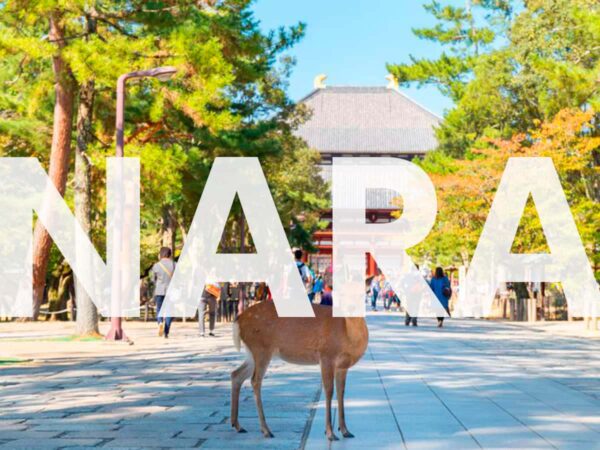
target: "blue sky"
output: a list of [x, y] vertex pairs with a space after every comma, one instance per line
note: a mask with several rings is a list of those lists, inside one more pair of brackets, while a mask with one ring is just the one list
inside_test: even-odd
[[[290, 53], [298, 60], [290, 80], [289, 93], [293, 99], [298, 100], [311, 91], [314, 77], [324, 72], [328, 77], [326, 85], [386, 86], [386, 63], [408, 62], [410, 54], [420, 57], [435, 57], [440, 51], [440, 46], [417, 38], [412, 33], [411, 28], [433, 25], [434, 21], [422, 7], [424, 0], [258, 0], [254, 7], [256, 17], [264, 29], [271, 29], [283, 25], [291, 25], [301, 21], [307, 23], [306, 36]], [[451, 102], [440, 94], [435, 87], [412, 88], [401, 88], [409, 96], [438, 115], [451, 106]]]

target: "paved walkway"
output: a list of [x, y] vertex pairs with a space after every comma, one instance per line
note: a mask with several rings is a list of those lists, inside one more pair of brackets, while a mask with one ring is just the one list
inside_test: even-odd
[[[253, 448], [265, 442], [260, 433], [251, 388], [247, 387], [242, 393], [240, 421], [250, 432], [244, 435], [233, 433], [229, 425], [230, 371], [240, 363], [244, 355], [233, 350], [230, 324], [217, 329], [218, 338], [200, 338], [195, 323], [174, 323], [169, 340], [157, 337], [155, 324], [126, 323], [126, 331], [135, 341], [135, 345], [95, 342], [31, 341], [28, 336], [39, 337], [45, 324], [22, 324], [30, 330], [22, 331], [13, 324], [4, 325], [16, 331], [2, 334], [4, 324], [0, 324], [0, 356], [34, 358], [35, 363], [0, 367], [0, 449], [9, 448], [77, 448], [144, 449], [165, 448]], [[263, 391], [271, 426], [279, 431], [277, 440], [270, 440], [264, 448], [299, 448], [321, 380], [316, 368], [291, 366], [275, 362]], [[55, 327], [49, 335], [67, 334], [62, 328], [71, 324], [48, 324]], [[18, 335], [18, 340], [5, 340]]]
[[[503, 448], [559, 448], [594, 449], [600, 446], [600, 341], [559, 337], [543, 332], [529, 330], [523, 327], [484, 321], [450, 321], [443, 331], [435, 328], [432, 320], [423, 320], [418, 328], [406, 328], [395, 316], [370, 317], [371, 338], [368, 354], [352, 372], [347, 393], [347, 422], [357, 438], [334, 447], [342, 449], [363, 448], [376, 441], [378, 448], [438, 449]], [[322, 406], [317, 412], [307, 445], [310, 450], [328, 447], [322, 442], [320, 425], [325, 416]]]
[[100, 448], [109, 449], [200, 448], [336, 449], [371, 448], [417, 449], [452, 448], [555, 448], [600, 449], [600, 339], [567, 337], [545, 331], [543, 327], [530, 328], [487, 321], [451, 320], [446, 329], [436, 329], [432, 320], [422, 320], [418, 328], [406, 328], [398, 315], [378, 313], [369, 317], [371, 337], [368, 353], [350, 373], [346, 395], [347, 422], [356, 439], [328, 443], [324, 437], [324, 408], [319, 398], [319, 369], [276, 362], [272, 366], [263, 387], [264, 408], [275, 439], [267, 440], [260, 435], [250, 386], [243, 388], [240, 421], [249, 434], [234, 434], [229, 427], [229, 373], [243, 357], [232, 349], [229, 326], [220, 327], [218, 339], [199, 338], [194, 323], [176, 323], [170, 340], [156, 338], [153, 324], [127, 323], [127, 329], [136, 342], [134, 346], [96, 342], [62, 342], [56, 339], [39, 341], [40, 336], [69, 334], [71, 324], [0, 324], [0, 360], [4, 357], [33, 358], [32, 364], [0, 366], [0, 448]]

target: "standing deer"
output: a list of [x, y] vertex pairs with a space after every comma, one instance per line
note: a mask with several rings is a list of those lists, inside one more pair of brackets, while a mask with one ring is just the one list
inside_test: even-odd
[[248, 356], [245, 362], [231, 373], [232, 384], [231, 401], [231, 425], [239, 433], [247, 432], [239, 425], [238, 416], [240, 389], [245, 380], [252, 377], [252, 384], [262, 433], [266, 437], [273, 437], [265, 419], [261, 397], [261, 384], [272, 357], [277, 356], [288, 362], [296, 364], [320, 364], [323, 384], [326, 397], [326, 435], [329, 440], [339, 440], [332, 429], [331, 416], [331, 405], [335, 382], [338, 402], [339, 420], [339, 429], [345, 438], [353, 437], [346, 426], [344, 410], [344, 395], [346, 378], [348, 369], [358, 362], [366, 350], [368, 341], [368, 331], [365, 318], [355, 318], [332, 317], [332, 307], [313, 304], [315, 318], [279, 318], [272, 301], [264, 301], [248, 309], [240, 315], [234, 325], [234, 343], [239, 351], [242, 341], [248, 349]]

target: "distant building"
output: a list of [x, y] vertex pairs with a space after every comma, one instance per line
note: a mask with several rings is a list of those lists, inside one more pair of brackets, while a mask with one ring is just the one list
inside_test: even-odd
[[[441, 119], [400, 92], [391, 76], [387, 87], [328, 86], [324, 85], [325, 75], [315, 77], [314, 90], [301, 100], [312, 112], [310, 119], [299, 127], [296, 134], [304, 139], [310, 147], [319, 151], [321, 155], [321, 168], [323, 177], [328, 181], [331, 177], [331, 158], [337, 156], [348, 157], [381, 156], [409, 159], [423, 155], [437, 146], [434, 128], [439, 125]], [[391, 218], [390, 214], [395, 208], [390, 202], [394, 196], [392, 192], [383, 190], [367, 192], [367, 220], [374, 222], [389, 222]], [[310, 262], [314, 269], [323, 272], [331, 266], [332, 242], [331, 223], [326, 229], [315, 233], [314, 238], [318, 252], [310, 256]], [[375, 273], [375, 264], [372, 258], [367, 259], [368, 275]], [[331, 220], [331, 210], [323, 213], [323, 220]]]

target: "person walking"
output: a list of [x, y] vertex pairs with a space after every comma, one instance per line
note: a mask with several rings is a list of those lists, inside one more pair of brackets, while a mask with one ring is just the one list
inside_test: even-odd
[[332, 289], [331, 285], [326, 285], [322, 293], [321, 300], [320, 304], [326, 306], [333, 306], [332, 299]]
[[418, 321], [417, 317], [411, 316], [410, 316], [407, 311], [405, 314], [405, 325], [408, 326], [412, 323], [412, 325], [416, 327], [418, 325]]
[[203, 291], [200, 302], [199, 313], [199, 327], [201, 336], [205, 338], [206, 333], [205, 324], [205, 317], [208, 313], [209, 319], [209, 336], [215, 337], [214, 331], [216, 318], [216, 312], [217, 300], [220, 296], [221, 292], [219, 285], [215, 284], [208, 284]]
[[391, 308], [391, 305], [395, 296], [395, 294], [389, 281], [385, 278], [381, 292], [381, 296], [383, 297], [383, 302], [384, 310], [389, 312]]
[[[411, 325], [415, 327], [418, 326], [418, 318], [415, 316], [410, 316], [410, 315], [407, 310], [405, 313], [405, 326], [407, 326]], [[429, 282], [427, 274], [427, 269], [424, 267], [422, 270], [417, 263], [416, 267], [420, 272], [427, 283], [429, 286]], [[413, 287], [408, 289], [411, 289], [415, 294], [418, 290], [418, 287], [413, 286]]]
[[[441, 267], [437, 267], [434, 275], [429, 283], [431, 288], [439, 301], [442, 305], [448, 314], [450, 314], [449, 307], [449, 300], [452, 294], [451, 284], [448, 278]], [[443, 327], [444, 317], [437, 317], [438, 323], [439, 328]]]
[[318, 273], [315, 280], [313, 288], [313, 301], [318, 300], [316, 301], [320, 302], [324, 288], [324, 281], [321, 273]]
[[307, 295], [311, 303], [313, 302], [314, 298], [313, 286], [312, 284], [313, 278], [310, 270], [306, 264], [302, 260], [303, 254], [302, 250], [298, 249], [294, 251], [295, 262], [298, 270], [301, 277], [306, 290]]
[[371, 283], [371, 307], [372, 311], [377, 311], [377, 299], [381, 290], [381, 282], [382, 274], [381, 270], [377, 269], [377, 273], [373, 277]]
[[266, 283], [264, 282], [259, 282], [255, 290], [255, 299], [257, 302], [264, 301], [266, 298], [267, 294], [267, 290]]
[[172, 258], [172, 252], [170, 248], [166, 247], [162, 247], [159, 252], [159, 261], [153, 265], [151, 270], [154, 283], [154, 290], [153, 295], [156, 306], [156, 312], [157, 322], [159, 326], [158, 335], [165, 338], [169, 338], [170, 329], [172, 321], [172, 317], [163, 317], [160, 313], [163, 304], [167, 289], [172, 278], [175, 267], [175, 263]]

